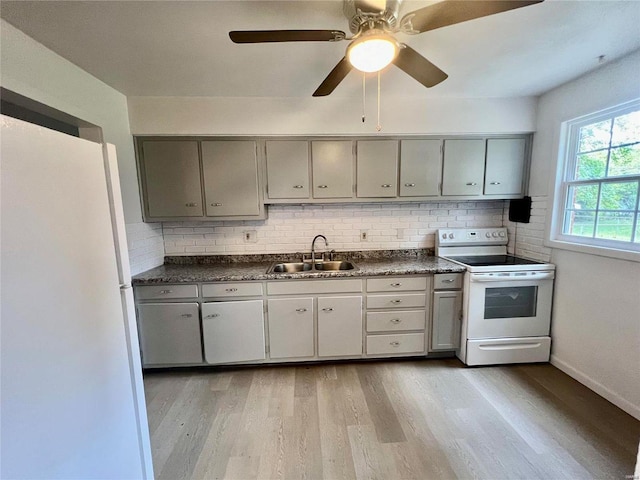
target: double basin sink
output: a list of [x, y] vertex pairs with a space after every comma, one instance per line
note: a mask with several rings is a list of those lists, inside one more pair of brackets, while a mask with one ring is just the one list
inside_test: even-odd
[[311, 273], [322, 271], [338, 271], [357, 270], [356, 265], [349, 261], [341, 260], [332, 260], [330, 261], [302, 262], [283, 262], [275, 263], [269, 267], [266, 273], [302, 273], [306, 272]]

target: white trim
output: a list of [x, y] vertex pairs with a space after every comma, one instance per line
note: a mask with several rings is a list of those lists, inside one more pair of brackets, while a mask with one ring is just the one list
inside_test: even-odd
[[545, 239], [543, 243], [546, 247], [554, 248], [582, 253], [631, 261], [640, 262], [640, 252], [636, 252], [628, 250], [623, 250], [600, 246], [584, 244], [559, 240], [549, 240]]
[[623, 410], [640, 421], [640, 406], [632, 403], [602, 384], [560, 359], [555, 355], [551, 354], [550, 363], [562, 371]]

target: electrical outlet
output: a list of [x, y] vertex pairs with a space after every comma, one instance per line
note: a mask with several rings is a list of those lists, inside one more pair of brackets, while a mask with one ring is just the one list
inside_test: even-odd
[[368, 230], [361, 230], [360, 235], [360, 241], [364, 242], [368, 241]]
[[244, 243], [256, 243], [257, 241], [257, 231], [255, 230], [248, 230], [243, 232], [243, 237]]

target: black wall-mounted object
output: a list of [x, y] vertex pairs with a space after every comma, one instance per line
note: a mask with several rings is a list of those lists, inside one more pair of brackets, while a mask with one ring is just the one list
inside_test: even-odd
[[510, 201], [509, 210], [509, 221], [513, 222], [524, 223], [529, 223], [530, 221], [532, 200], [530, 196], [526, 196], [521, 199], [514, 199]]

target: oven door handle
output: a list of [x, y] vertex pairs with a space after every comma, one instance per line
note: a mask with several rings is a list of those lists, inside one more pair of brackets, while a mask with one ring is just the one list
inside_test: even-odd
[[477, 283], [502, 282], [517, 281], [530, 281], [549, 280], [554, 279], [554, 272], [535, 272], [530, 274], [519, 276], [495, 276], [484, 274], [470, 274], [470, 281]]

